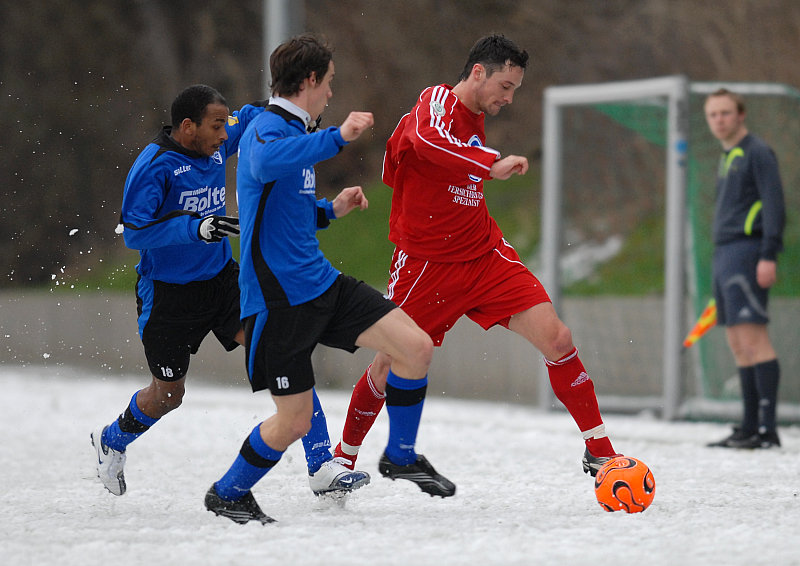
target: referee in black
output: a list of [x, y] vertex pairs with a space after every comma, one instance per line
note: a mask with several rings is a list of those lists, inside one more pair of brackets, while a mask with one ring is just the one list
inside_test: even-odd
[[738, 368], [744, 408], [741, 425], [734, 428], [732, 435], [708, 446], [750, 449], [780, 447], [780, 441], [776, 429], [776, 410], [780, 370], [778, 360], [767, 330], [769, 319], [767, 309], [769, 290], [777, 280], [777, 255], [783, 248], [782, 238], [785, 222], [785, 204], [777, 160], [773, 151], [763, 140], [749, 133], [745, 123], [745, 106], [740, 96], [725, 89], [719, 89], [708, 96], [704, 105], [705, 117], [711, 132], [721, 143], [723, 150], [718, 169], [713, 227], [714, 251], [712, 263], [713, 291], [717, 307], [718, 324], [725, 326], [728, 343]]

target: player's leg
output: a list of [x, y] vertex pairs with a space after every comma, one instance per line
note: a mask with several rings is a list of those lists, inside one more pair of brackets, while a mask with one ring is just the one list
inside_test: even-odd
[[[333, 458], [330, 450], [331, 444], [325, 415], [318, 397], [314, 391], [314, 409], [309, 432], [302, 438], [312, 490], [317, 494], [327, 491], [331, 491], [333, 486], [340, 485], [342, 481], [355, 481], [347, 470], [341, 464], [330, 462]], [[215, 323], [213, 331], [220, 344], [229, 352], [239, 345], [244, 345], [244, 330], [241, 323], [240, 308], [240, 289], [238, 283], [239, 265], [232, 259], [219, 275], [213, 279], [209, 289], [209, 295], [206, 302], [210, 305], [216, 305]], [[369, 481], [369, 475], [360, 471], [357, 479], [362, 485]]]
[[354, 469], [359, 450], [367, 434], [372, 427], [385, 402], [385, 385], [391, 363], [390, 357], [382, 352], [378, 352], [370, 365], [356, 384], [352, 393], [342, 434], [342, 440], [336, 447], [334, 451], [334, 457], [349, 469]]
[[313, 391], [309, 389], [303, 392], [285, 395], [272, 395], [278, 411], [255, 427], [244, 441], [238, 455], [229, 469], [207, 492], [205, 500], [206, 508], [219, 516], [223, 516], [242, 524], [254, 519], [264, 524], [275, 521], [263, 513], [252, 495], [251, 488], [276, 465], [289, 445], [304, 436], [309, 431], [313, 405]]
[[739, 434], [742, 438], [729, 443], [732, 447], [745, 448], [781, 446], [776, 429], [776, 408], [780, 369], [776, 354], [769, 337], [767, 324], [747, 324], [728, 325], [726, 332], [729, 345], [739, 369], [744, 409], [742, 424]]
[[[244, 441], [236, 458], [226, 473], [209, 488], [204, 503], [208, 510], [239, 523], [255, 520], [264, 523], [273, 521], [261, 511], [252, 494], [250, 489], [276, 465], [290, 444], [306, 435], [310, 429], [314, 406], [313, 395], [314, 377], [310, 359], [318, 331], [314, 327], [298, 324], [304, 314], [299, 307], [260, 312], [244, 319], [245, 356], [247, 371], [253, 391], [270, 390], [277, 409], [276, 413], [255, 427]], [[310, 325], [315, 321], [309, 317], [307, 321]]]
[[553, 391], [569, 411], [583, 435], [586, 446], [583, 461], [584, 470], [594, 475], [600, 464], [616, 454], [607, 436], [596, 398], [593, 384], [580, 360], [569, 329], [558, 317], [549, 297], [540, 282], [525, 266], [512, 246], [503, 241], [493, 252], [481, 259], [481, 275], [469, 288], [466, 300], [470, 300], [476, 305], [465, 314], [486, 329], [496, 324], [503, 325], [525, 338], [544, 355]]
[[379, 464], [381, 474], [391, 479], [406, 479], [418, 485], [423, 492], [444, 497], [455, 495], [456, 486], [433, 468], [424, 456], [418, 454], [414, 450], [427, 388], [427, 371], [433, 354], [433, 343], [430, 337], [416, 325], [411, 318], [400, 309], [394, 309], [362, 333], [356, 343], [360, 346], [370, 347], [385, 353], [391, 360], [385, 386], [385, 400], [389, 421], [389, 437], [386, 448]]
[[427, 385], [427, 371], [432, 357], [433, 345], [431, 340], [401, 309], [394, 309], [367, 329], [357, 338], [356, 345], [382, 351], [392, 359], [386, 381], [386, 403], [390, 421], [389, 444], [386, 451], [397, 464], [405, 465], [414, 461], [416, 457], [413, 447], [415, 443]]
[[545, 302], [534, 306], [511, 317], [508, 328], [528, 339], [544, 356], [552, 388], [556, 396], [565, 406], [575, 421], [584, 438], [586, 449], [584, 457], [584, 470], [594, 475], [601, 465], [616, 453], [606, 433], [595, 393], [594, 386], [579, 357], [569, 329], [558, 317], [551, 303]]
[[[400, 249], [396, 249], [393, 257], [387, 295], [432, 338], [434, 345], [440, 345], [445, 333], [463, 313], [461, 303], [450, 299], [463, 295], [461, 272], [453, 274], [448, 264], [438, 264], [410, 257]], [[341, 441], [334, 454], [345, 462], [354, 462], [363, 441], [385, 402], [385, 386], [392, 363], [391, 355], [379, 351], [375, 357], [372, 364], [364, 373], [353, 390]]]
[[760, 257], [760, 246], [758, 242], [741, 241], [717, 247], [714, 252], [712, 267], [714, 294], [717, 305], [718, 325], [725, 325], [727, 341], [739, 371], [743, 408], [742, 425], [735, 427], [731, 435], [708, 446], [732, 448], [751, 448], [780, 446], [776, 430], [776, 413], [778, 384], [780, 371], [776, 353], [769, 338], [767, 325], [769, 321], [767, 310], [769, 289], [761, 288], [756, 279], [756, 266]]
[[330, 450], [331, 444], [324, 412], [320, 401], [315, 390], [313, 390], [313, 410], [310, 429], [302, 438], [308, 470], [310, 487], [315, 495], [328, 495], [340, 500], [344, 495], [369, 483], [371, 478], [368, 473], [353, 469], [355, 466], [347, 466], [339, 459], [335, 459]]
[[156, 288], [141, 280], [136, 292], [140, 300], [140, 319], [141, 337], [152, 378], [148, 386], [134, 393], [127, 406], [116, 420], [107, 425], [98, 427], [91, 435], [91, 440], [96, 452], [98, 476], [109, 491], [116, 495], [123, 495], [127, 489], [124, 474], [127, 447], [155, 425], [161, 417], [180, 406], [184, 394], [185, 380], [193, 344], [198, 344], [208, 331], [209, 327], [202, 328], [186, 323], [182, 314], [187, 300], [191, 304], [197, 297], [187, 291], [186, 295], [171, 288]]

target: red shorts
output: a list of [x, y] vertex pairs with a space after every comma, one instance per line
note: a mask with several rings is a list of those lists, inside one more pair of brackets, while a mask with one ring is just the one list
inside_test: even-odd
[[389, 283], [387, 287], [388, 296], [424, 330], [429, 334], [436, 346], [441, 346], [445, 334], [463, 314], [487, 330], [497, 324], [507, 327], [511, 316], [544, 302], [550, 302], [550, 298], [539, 281], [525, 266], [512, 246], [503, 240], [494, 250], [476, 259], [466, 262], [448, 263], [427, 261], [411, 257], [396, 247], [392, 260]]

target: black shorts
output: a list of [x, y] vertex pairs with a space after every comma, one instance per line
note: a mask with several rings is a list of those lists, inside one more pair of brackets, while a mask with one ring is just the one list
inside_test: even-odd
[[760, 258], [760, 241], [755, 239], [741, 240], [718, 246], [714, 250], [712, 265], [713, 283], [713, 292], [717, 308], [717, 320], [719, 325], [730, 326], [746, 323], [767, 324], [769, 320], [767, 310], [769, 290], [758, 285], [756, 278], [756, 267]]
[[232, 351], [238, 344], [234, 339], [241, 328], [238, 279], [239, 265], [232, 259], [219, 274], [210, 280], [176, 284], [154, 281], [149, 289], [141, 288], [142, 280], [137, 286], [137, 300], [142, 342], [149, 368], [154, 377], [164, 381], [175, 381], [184, 377], [188, 370], [190, 355], [197, 353], [199, 346], [208, 333], [212, 332], [227, 351]]
[[370, 286], [349, 276], [339, 275], [331, 287], [316, 299], [296, 306], [276, 308], [261, 312], [244, 319], [245, 342], [247, 369], [253, 391], [269, 389], [273, 395], [286, 395], [300, 393], [311, 389], [315, 383], [311, 359], [314, 348], [319, 344], [352, 352], [357, 351], [356, 340], [360, 335], [397, 306]]

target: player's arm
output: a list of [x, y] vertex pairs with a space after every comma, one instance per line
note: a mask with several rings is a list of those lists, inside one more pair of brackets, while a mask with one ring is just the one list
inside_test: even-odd
[[432, 101], [426, 103], [428, 95], [415, 107], [410, 116], [411, 138], [414, 149], [418, 157], [432, 162], [455, 173], [473, 175], [482, 178], [489, 178], [492, 165], [500, 156], [499, 152], [491, 148], [471, 143], [467, 140], [458, 139], [450, 130], [454, 120], [451, 110], [455, 101], [455, 95], [449, 92], [443, 100], [433, 100], [437, 95], [437, 87], [434, 87]]
[[526, 173], [528, 169], [528, 162], [527, 158], [521, 156], [511, 155], [498, 160], [493, 163], [490, 169], [490, 175], [492, 179], [505, 180], [515, 174], [522, 175]]
[[777, 160], [773, 152], [766, 148], [754, 155], [753, 166], [755, 180], [761, 203], [761, 209], [762, 241], [760, 253], [763, 260], [775, 261], [783, 246], [782, 240], [785, 223], [785, 206], [784, 195]]
[[331, 220], [343, 217], [356, 208], [364, 211], [368, 206], [368, 201], [361, 186], [344, 188], [337, 197], [332, 201], [322, 198], [317, 201], [317, 229], [323, 229], [328, 227]]
[[161, 211], [166, 187], [167, 173], [156, 169], [140, 171], [133, 170], [126, 181], [121, 216], [124, 229], [123, 234], [126, 246], [132, 249], [149, 249], [173, 245], [185, 244], [200, 241], [199, 229], [202, 219], [198, 214], [181, 210]]
[[265, 183], [302, 169], [311, 167], [318, 162], [335, 156], [347, 142], [342, 137], [337, 127], [331, 127], [312, 134], [293, 134], [278, 130], [266, 123], [259, 121], [253, 127], [243, 141], [241, 151], [247, 154], [250, 173], [255, 179]]
[[264, 112], [265, 106], [254, 104], [246, 104], [239, 110], [234, 112], [229, 116], [225, 126], [228, 136], [224, 143], [226, 150], [225, 154], [229, 157], [237, 152], [241, 138], [249, 124], [258, 116]]
[[777, 282], [777, 262], [774, 260], [760, 259], [757, 264], [756, 269], [756, 279], [759, 286], [765, 289], [772, 287]]
[[361, 186], [346, 187], [335, 198], [332, 203], [332, 208], [336, 218], [341, 218], [356, 208], [360, 210], [364, 210], [368, 208], [368, 201]]

